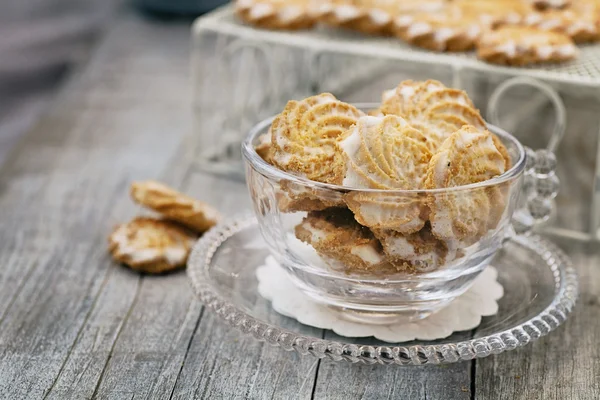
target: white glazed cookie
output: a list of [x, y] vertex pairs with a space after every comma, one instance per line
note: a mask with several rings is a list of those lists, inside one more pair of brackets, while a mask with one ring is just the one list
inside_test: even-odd
[[485, 130], [485, 123], [479, 112], [475, 107], [465, 91], [448, 88], [439, 81], [431, 80], [420, 82], [408, 81], [402, 81], [396, 88], [384, 92], [380, 109], [381, 113], [385, 115], [393, 114], [403, 116], [411, 125], [422, 133], [428, 140], [426, 144], [433, 154], [445, 139], [464, 125], [471, 125], [478, 129]]
[[354, 214], [355, 218], [360, 224], [368, 227], [374, 230], [385, 230], [405, 234], [413, 233], [419, 231], [425, 224], [427, 217], [427, 199], [422, 197], [417, 194], [413, 195], [402, 195], [395, 193], [350, 191], [344, 197], [345, 202], [348, 207]]
[[326, 183], [341, 184], [343, 177], [343, 169], [340, 165], [340, 155], [336, 145], [338, 138], [364, 114], [353, 106], [338, 100], [331, 94], [325, 93], [301, 100], [288, 102], [283, 112], [276, 117], [271, 125], [273, 151], [272, 160], [274, 165], [283, 170], [315, 181]]
[[195, 238], [190, 232], [180, 226], [168, 221], [144, 217], [138, 217], [128, 223], [120, 225], [115, 229], [109, 237], [109, 249], [114, 259], [129, 266], [133, 269], [149, 273], [161, 273], [184, 267]]
[[527, 27], [514, 27], [506, 26], [495, 31], [486, 33], [480, 40], [477, 47], [477, 54], [479, 58], [491, 63], [506, 65], [524, 65], [543, 62], [557, 62], [571, 60], [577, 56], [578, 50], [571, 39], [564, 34]]
[[331, 26], [347, 27], [364, 17], [364, 12], [360, 6], [356, 1], [348, 0], [327, 0], [320, 2], [313, 2], [311, 5], [311, 13], [318, 21]]
[[[345, 167], [343, 185], [347, 187], [373, 189], [417, 189], [422, 188], [425, 175], [432, 155], [427, 146], [427, 138], [408, 124], [403, 118], [393, 115], [382, 117], [365, 116], [359, 119], [355, 126], [350, 129], [338, 143]], [[421, 197], [405, 197], [401, 198], [393, 193], [351, 191], [344, 196], [345, 202], [354, 213], [357, 221], [368, 228], [389, 229], [405, 233], [419, 231], [425, 222], [421, 217], [422, 209], [425, 203]]]
[[317, 3], [313, 2], [312, 10], [315, 18], [327, 25], [352, 29], [360, 31], [369, 34], [388, 34], [390, 31], [392, 20], [396, 12], [397, 2], [394, 0], [330, 0]]
[[337, 144], [344, 161], [345, 170], [342, 185], [347, 187], [358, 188], [385, 189], [419, 189], [422, 185], [422, 180], [432, 155], [426, 146], [427, 139], [423, 134], [410, 126], [407, 121], [397, 115], [389, 115], [384, 117], [365, 116], [358, 119], [355, 125], [350, 128], [340, 139]]
[[199, 233], [203, 233], [212, 227], [221, 219], [220, 213], [215, 209], [207, 204], [190, 197], [156, 181], [144, 181], [131, 183], [130, 192], [131, 196], [134, 201], [159, 213], [164, 217], [178, 222], [183, 225]]
[[396, 36], [413, 45], [435, 51], [452, 51], [456, 52], [467, 51], [473, 48], [482, 30], [482, 22], [455, 5], [447, 5], [439, 12], [425, 12], [410, 14], [403, 14], [396, 17], [393, 23], [393, 29]]
[[543, 12], [537, 12], [531, 13], [524, 18], [523, 23], [525, 25], [537, 28], [541, 30], [550, 31], [564, 34], [568, 36], [576, 43], [582, 43], [598, 41], [600, 39], [599, 20], [600, 15], [597, 3], [589, 0], [581, 0], [574, 4], [570, 8], [562, 10], [550, 10]]
[[281, 180], [279, 183], [279, 190], [276, 191], [276, 199], [279, 210], [286, 213], [302, 211], [317, 211], [326, 209], [332, 207], [345, 207], [342, 193], [333, 189], [313, 187], [308, 187], [304, 184], [294, 182], [290, 180]]
[[530, 2], [535, 8], [540, 10], [555, 9], [562, 9], [567, 7], [572, 4], [572, 0], [530, 0]]
[[444, 0], [401, 0], [403, 1], [391, 0], [395, 2], [396, 12], [396, 16], [409, 14], [424, 13], [422, 12], [434, 13], [439, 12], [444, 10], [448, 3], [448, 1]]
[[242, 19], [248, 23], [259, 27], [268, 29], [285, 30], [307, 29], [313, 27], [315, 20], [311, 17], [306, 1], [300, 0], [236, 0], [235, 7], [238, 14]]
[[295, 229], [296, 237], [305, 243], [310, 244], [329, 265], [336, 269], [341, 269], [348, 273], [371, 272], [389, 270], [391, 266], [386, 261], [380, 243], [369, 229], [358, 224], [349, 210], [341, 208], [310, 212]]
[[391, 114], [400, 116], [404, 118], [408, 117], [413, 110], [415, 110], [417, 103], [417, 99], [421, 96], [423, 92], [427, 93], [445, 89], [447, 87], [440, 82], [435, 80], [420, 81], [404, 80], [396, 88], [384, 91], [382, 95], [382, 100], [380, 110], [383, 115]]
[[[495, 142], [491, 133], [466, 126], [453, 134], [444, 142], [438, 151], [431, 159], [425, 182], [425, 187], [432, 189], [456, 187], [486, 181], [505, 172], [506, 165], [504, 157], [496, 147]], [[486, 188], [477, 189], [450, 191], [431, 195], [429, 218], [433, 234], [439, 239], [466, 244], [473, 243], [486, 233], [494, 210], [496, 201], [500, 201]]]
[[459, 7], [464, 14], [468, 15], [482, 23], [484, 27], [495, 27], [506, 24], [519, 24], [527, 14], [531, 13], [531, 7], [522, 0], [457, 0], [453, 3]]
[[465, 126], [450, 136], [442, 145], [430, 161], [425, 184], [426, 188], [447, 188], [471, 184], [488, 180], [505, 172], [505, 159], [495, 145], [492, 134], [487, 131], [481, 131], [469, 126]]
[[485, 123], [477, 108], [475, 108], [465, 91], [455, 89], [443, 88], [445, 89], [424, 90], [416, 97], [417, 105], [416, 109], [411, 112], [408, 119], [415, 128], [420, 129], [427, 137], [434, 153], [448, 137], [457, 130], [465, 126], [472, 126], [480, 130], [485, 130]]
[[389, 261], [395, 264], [407, 263], [411, 265], [416, 272], [427, 272], [435, 270], [453, 261], [457, 255], [456, 249], [449, 249], [445, 242], [437, 238], [432, 234], [430, 225], [426, 224], [420, 231], [406, 235], [400, 234], [394, 231], [373, 231], [382, 244], [385, 253]]

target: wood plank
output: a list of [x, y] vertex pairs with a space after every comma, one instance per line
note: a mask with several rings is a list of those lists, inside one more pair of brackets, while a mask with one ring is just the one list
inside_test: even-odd
[[[317, 360], [310, 357], [303, 357], [295, 353], [290, 353], [243, 335], [207, 311], [202, 317], [192, 339], [178, 380], [173, 392], [173, 398], [180, 399], [195, 398], [310, 398], [317, 366]], [[249, 197], [244, 184], [198, 174], [192, 174], [187, 185], [189, 192], [198, 197], [205, 193], [207, 187], [211, 187], [214, 193], [226, 194], [218, 205], [229, 215], [250, 207]], [[290, 319], [271, 312], [269, 302], [255, 295], [256, 303], [246, 305], [262, 315], [268, 315], [271, 321], [292, 330], [318, 337], [322, 335], [321, 330], [301, 325]], [[230, 261], [243, 266], [245, 256], [242, 252], [230, 256], [239, 259]]]
[[553, 238], [572, 258], [580, 279], [580, 297], [574, 311], [565, 324], [547, 336], [520, 349], [506, 353], [478, 360], [476, 368], [476, 399], [527, 399], [538, 400], [596, 399], [600, 398], [600, 352], [598, 348], [598, 338], [600, 334], [600, 321], [598, 317], [600, 310], [599, 296], [600, 292], [600, 259], [597, 244], [577, 242], [566, 239]]
[[[315, 398], [332, 399], [394, 399], [398, 398], [417, 399], [441, 399], [445, 400], [464, 399], [470, 399], [471, 387], [471, 361], [464, 362], [448, 365], [414, 367], [410, 366], [364, 365], [357, 364], [339, 363], [328, 360], [323, 360], [320, 365], [317, 380], [315, 384]], [[326, 339], [347, 342], [373, 344], [373, 338], [362, 338], [350, 339], [342, 337], [328, 331], [325, 335]], [[446, 340], [465, 340], [471, 337], [472, 332], [458, 332]], [[383, 342], [379, 343], [383, 345], [389, 345]]]
[[[204, 398], [251, 399], [273, 398], [290, 399], [310, 399], [318, 361], [314, 357], [302, 356], [294, 352], [289, 353], [241, 334], [208, 312], [202, 319], [195, 335], [173, 394], [174, 399]], [[311, 331], [308, 327], [295, 327], [300, 331]]]
[[[154, 32], [152, 25], [131, 18], [117, 25], [94, 59], [89, 73], [85, 72], [61, 94], [60, 101], [29, 135], [0, 173], [0, 216], [4, 228], [0, 233], [0, 262], [3, 266], [0, 278], [0, 320], [2, 327], [0, 334], [0, 398], [38, 398], [52, 390], [51, 397], [90, 397], [132, 305], [140, 291], [140, 276], [113, 264], [106, 253], [106, 236], [114, 224], [130, 218], [139, 209], [126, 197], [130, 180], [158, 176], [167, 166], [189, 124], [185, 107], [190, 101], [185, 95], [186, 75], [180, 72], [187, 67], [185, 58], [171, 58], [172, 67], [167, 69], [162, 56], [186, 55], [187, 27], [179, 25], [171, 28], [162, 25]], [[157, 51], [159, 37], [168, 38], [163, 45], [165, 52]], [[140, 59], [132, 58], [131, 48], [135, 48]], [[146, 68], [158, 63], [162, 69]], [[153, 85], [159, 92], [151, 97]], [[175, 83], [170, 92], [162, 90]]]
[[[164, 168], [167, 162], [159, 156], [175, 151], [173, 144], [166, 141], [147, 141], [148, 137], [130, 141], [131, 145], [141, 151], [137, 157], [129, 149], [98, 145], [82, 146], [73, 134], [68, 145], [55, 144], [64, 153], [56, 166], [51, 164], [53, 151], [48, 151], [53, 144], [40, 143], [29, 146], [12, 170], [15, 174], [4, 180], [9, 186], [0, 199], [2, 218], [10, 229], [3, 231], [2, 240], [11, 250], [12, 257], [23, 258], [22, 262], [9, 265], [3, 272], [3, 281], [6, 285], [6, 292], [12, 292], [9, 312], [4, 313], [0, 342], [4, 352], [0, 365], [0, 374], [5, 381], [0, 386], [0, 394], [5, 388], [15, 390], [17, 381], [26, 380], [33, 385], [24, 392], [34, 397], [38, 390], [48, 388], [84, 323], [112, 265], [106, 253], [106, 236], [113, 225], [131, 215], [135, 208], [125, 196], [129, 180]], [[84, 131], [100, 124], [102, 117], [91, 113], [78, 121]], [[28, 195], [29, 182], [35, 183], [37, 173], [44, 182], [39, 192]], [[66, 124], [57, 126], [61, 131], [71, 133], [79, 131]], [[21, 170], [20, 160], [38, 158]], [[14, 239], [20, 237], [25, 246], [13, 248]], [[162, 136], [162, 131], [154, 131], [149, 127], [147, 135]], [[21, 263], [32, 267], [24, 272], [17, 269]], [[11, 282], [17, 278], [22, 282], [13, 290]], [[107, 131], [97, 131], [97, 135], [108, 135]], [[131, 288], [135, 290], [137, 279], [133, 279]], [[39, 164], [33, 171], [31, 164]], [[40, 361], [29, 365], [32, 359]], [[155, 160], [147, 162], [155, 154]]]
[[323, 360], [319, 369], [314, 398], [319, 399], [432, 399], [448, 400], [461, 399], [466, 400], [471, 398], [470, 375], [471, 361], [448, 365], [408, 367], [377, 365], [356, 365], [344, 363], [337, 363], [330, 360]]

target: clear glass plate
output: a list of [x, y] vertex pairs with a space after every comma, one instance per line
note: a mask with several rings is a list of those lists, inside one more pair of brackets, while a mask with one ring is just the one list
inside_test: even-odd
[[563, 323], [574, 306], [578, 293], [577, 277], [568, 257], [553, 244], [536, 235], [516, 236], [508, 241], [491, 263], [499, 270], [498, 280], [504, 286], [505, 294], [499, 301], [499, 312], [491, 317], [485, 317], [475, 331], [457, 332], [445, 339], [433, 341], [414, 341], [393, 345], [370, 338], [348, 338], [303, 325], [272, 310], [269, 302], [261, 297], [257, 290], [256, 268], [262, 264], [268, 252], [263, 243], [255, 217], [249, 214], [228, 220], [214, 228], [196, 243], [188, 263], [188, 273], [195, 291], [206, 307], [234, 327], [272, 345], [321, 358], [353, 362], [410, 365], [449, 363], [500, 353], [522, 346], [547, 334]]

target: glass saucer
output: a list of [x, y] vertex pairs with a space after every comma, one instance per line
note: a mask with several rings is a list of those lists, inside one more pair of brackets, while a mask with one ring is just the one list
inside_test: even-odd
[[269, 344], [317, 357], [353, 362], [410, 365], [449, 363], [500, 353], [522, 346], [547, 334], [564, 322], [574, 305], [578, 294], [577, 276], [568, 257], [552, 243], [535, 235], [517, 236], [507, 242], [492, 262], [499, 272], [498, 280], [504, 287], [505, 294], [499, 301], [499, 312], [493, 316], [483, 318], [482, 323], [474, 331], [456, 332], [447, 338], [434, 341], [414, 341], [393, 345], [370, 338], [347, 338], [301, 324], [272, 310], [269, 302], [259, 295], [257, 288], [256, 268], [262, 264], [269, 253], [264, 244], [255, 217], [249, 214], [228, 220], [214, 228], [196, 243], [188, 262], [188, 273], [195, 291], [206, 307], [232, 326]]

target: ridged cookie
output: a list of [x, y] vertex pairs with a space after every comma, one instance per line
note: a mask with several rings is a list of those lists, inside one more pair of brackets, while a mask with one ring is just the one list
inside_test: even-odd
[[571, 39], [564, 34], [542, 30], [530, 27], [519, 27], [505, 26], [495, 31], [486, 33], [480, 40], [477, 47], [477, 56], [481, 59], [491, 63], [506, 65], [524, 65], [543, 62], [558, 62], [570, 60], [577, 56], [578, 50]]
[[360, 224], [368, 227], [374, 230], [385, 230], [405, 234], [413, 233], [418, 231], [425, 225], [427, 218], [427, 199], [417, 194], [403, 194], [392, 192], [388, 193], [382, 192], [371, 192], [351, 191], [344, 195], [344, 199], [347, 206], [354, 214], [355, 218]]
[[312, 6], [313, 14], [319, 21], [331, 26], [340, 27], [356, 30], [369, 34], [389, 34], [393, 17], [395, 14], [396, 2], [388, 0], [328, 0]]
[[532, 11], [530, 6], [522, 0], [458, 0], [453, 3], [460, 8], [463, 14], [475, 19], [482, 23], [482, 27], [489, 27], [494, 28], [506, 24], [517, 24], [521, 23], [524, 17]]
[[162, 273], [184, 267], [195, 239], [194, 235], [184, 228], [172, 222], [153, 218], [137, 217], [128, 223], [117, 226], [109, 237], [109, 249], [114, 259], [136, 270], [149, 273]]
[[537, 28], [541, 30], [561, 33], [568, 36], [576, 43], [581, 43], [594, 42], [600, 40], [599, 14], [599, 10], [596, 2], [584, 1], [575, 3], [572, 7], [562, 10], [553, 10], [531, 13], [524, 18], [523, 23], [525, 25]]
[[276, 193], [276, 197], [278, 204], [279, 211], [286, 213], [304, 211], [318, 211], [333, 207], [344, 207], [345, 205], [343, 198], [343, 194], [339, 191], [333, 189], [314, 187], [310, 187], [304, 184], [291, 181], [292, 180], [281, 180], [279, 183], [279, 189]]
[[398, 264], [410, 264], [416, 272], [429, 272], [440, 268], [453, 261], [457, 255], [456, 249], [449, 248], [445, 242], [439, 239], [432, 234], [430, 225], [426, 224], [420, 231], [406, 235], [400, 234], [396, 231], [382, 230], [373, 231], [382, 244], [384, 252], [391, 263]]
[[221, 217], [220, 213], [212, 207], [207, 204], [190, 197], [156, 181], [144, 181], [131, 183], [130, 193], [133, 200], [139, 204], [160, 213], [164, 217], [176, 221], [185, 226], [199, 233], [205, 232], [217, 223]]
[[482, 30], [482, 22], [469, 13], [465, 13], [461, 8], [454, 5], [447, 5], [440, 11], [432, 13], [426, 12], [400, 15], [394, 19], [393, 29], [396, 36], [413, 45], [435, 51], [443, 51], [460, 52], [472, 49]]
[[[482, 132], [472, 127], [467, 126], [454, 133], [443, 143], [438, 152], [431, 159], [425, 182], [426, 187], [432, 189], [449, 188], [467, 185], [485, 181], [505, 173], [505, 158], [495, 146], [492, 134], [486, 131]], [[484, 188], [462, 189], [431, 194], [429, 218], [433, 234], [439, 239], [466, 244], [473, 243], [486, 233], [490, 224], [490, 215], [498, 213], [495, 209], [496, 202], [501, 200], [494, 197], [496, 193]]]
[[556, 9], [562, 9], [568, 7], [572, 4], [572, 0], [530, 0], [530, 2], [535, 8], [539, 10]]
[[331, 94], [324, 93], [298, 101], [292, 101], [288, 102], [283, 112], [276, 117], [271, 125], [273, 154], [272, 159], [274, 165], [283, 170], [308, 179], [325, 183], [340, 184], [343, 179], [338, 150], [336, 145], [338, 138], [364, 114], [353, 106], [338, 100]]
[[315, 22], [309, 11], [307, 2], [302, 0], [236, 0], [235, 3], [236, 12], [245, 22], [261, 28], [280, 30], [294, 30], [311, 28]]
[[[425, 175], [432, 155], [427, 146], [427, 138], [413, 128], [401, 117], [393, 115], [382, 117], [367, 116], [360, 118], [355, 126], [350, 129], [338, 143], [345, 167], [343, 185], [352, 188], [392, 190], [397, 189], [417, 189], [422, 188]], [[402, 196], [393, 192], [387, 193], [377, 192], [349, 191], [344, 197], [345, 202], [354, 213], [357, 221], [368, 227], [378, 229], [389, 229], [405, 233], [419, 231], [425, 222], [421, 217], [422, 209], [425, 204], [422, 198]]]
[[431, 80], [420, 82], [409, 81], [402, 81], [396, 88], [384, 92], [380, 109], [382, 114], [391, 114], [403, 116], [411, 126], [420, 131], [428, 140], [426, 144], [431, 152], [435, 153], [444, 140], [464, 125], [470, 125], [482, 130], [485, 130], [485, 123], [478, 110], [464, 91], [448, 88], [439, 81]]
[[385, 189], [417, 189], [421, 187], [423, 178], [432, 154], [426, 146], [427, 138], [420, 132], [409, 125], [407, 121], [398, 116], [389, 115], [384, 117], [365, 116], [358, 119], [355, 125], [344, 134], [337, 143], [344, 162], [345, 169], [342, 184], [347, 187], [358, 188]]
[[350, 273], [372, 272], [390, 269], [390, 265], [386, 262], [381, 245], [370, 230], [356, 222], [352, 213], [348, 209], [339, 208], [310, 212], [295, 229], [296, 238], [312, 246], [331, 267]]

